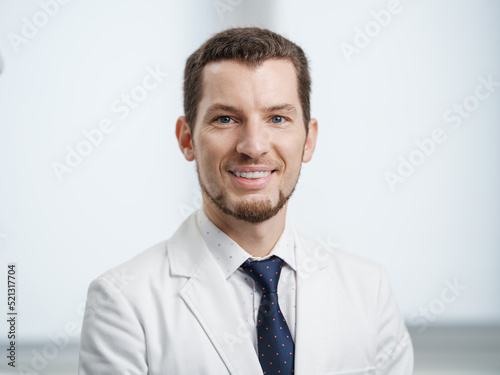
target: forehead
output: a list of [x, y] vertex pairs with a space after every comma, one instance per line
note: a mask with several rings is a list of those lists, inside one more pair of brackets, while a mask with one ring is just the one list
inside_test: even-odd
[[268, 59], [255, 66], [251, 66], [237, 60], [222, 60], [208, 63], [203, 69], [202, 76], [202, 96], [198, 110], [203, 111], [206, 106], [213, 102], [221, 101], [225, 102], [229, 101], [236, 105], [247, 105], [260, 106], [264, 105], [288, 103], [299, 107], [299, 100], [296, 70], [292, 62], [284, 59]]

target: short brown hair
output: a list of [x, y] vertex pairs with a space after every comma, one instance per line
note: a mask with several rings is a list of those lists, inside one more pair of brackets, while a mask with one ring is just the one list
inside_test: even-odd
[[197, 108], [202, 96], [202, 71], [205, 65], [211, 62], [220, 60], [233, 59], [243, 62], [253, 67], [268, 59], [286, 59], [293, 63], [297, 74], [298, 90], [299, 99], [302, 105], [303, 117], [307, 134], [310, 117], [310, 102], [311, 80], [306, 56], [301, 48], [284, 37], [269, 30], [254, 27], [246, 28], [233, 28], [217, 33], [208, 40], [187, 59], [184, 74], [184, 109], [187, 122], [192, 132], [196, 121]]

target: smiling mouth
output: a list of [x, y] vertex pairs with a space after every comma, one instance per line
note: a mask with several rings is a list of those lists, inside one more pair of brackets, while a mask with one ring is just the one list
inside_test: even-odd
[[264, 178], [275, 172], [274, 170], [272, 171], [265, 171], [245, 172], [236, 172], [230, 171], [230, 173], [231, 173], [237, 177], [239, 177], [251, 180], [255, 179]]

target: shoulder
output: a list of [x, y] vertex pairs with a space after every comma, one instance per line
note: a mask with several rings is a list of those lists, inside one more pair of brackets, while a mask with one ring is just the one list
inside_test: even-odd
[[200, 234], [196, 222], [196, 211], [185, 219], [172, 236], [144, 250], [132, 258], [105, 272], [95, 279], [90, 285], [89, 291], [107, 289], [128, 299], [143, 299], [158, 289], [173, 287], [176, 281], [182, 282], [173, 276], [188, 272], [196, 267], [200, 260], [200, 255], [203, 251]]
[[294, 230], [297, 243], [296, 250], [297, 269], [298, 273], [303, 275], [308, 272], [315, 272], [315, 270], [321, 270], [327, 273], [333, 285], [352, 298], [358, 295], [361, 299], [375, 303], [379, 296], [381, 288], [387, 289], [389, 287], [384, 269], [380, 265], [373, 261], [352, 253], [340, 250], [334, 245], [318, 240], [307, 237]]
[[106, 271], [91, 282], [89, 290], [106, 288], [128, 297], [143, 295], [145, 291], [151, 290], [161, 285], [166, 286], [171, 282], [172, 265], [179, 257], [176, 258], [172, 256], [172, 252], [183, 253], [187, 253], [187, 248], [192, 248], [189, 242], [197, 228], [194, 219], [194, 215], [192, 215], [185, 220], [171, 237], [156, 244], [139, 253], [130, 259]]
[[370, 276], [381, 272], [381, 266], [373, 261], [355, 254], [340, 250], [336, 244], [331, 244], [319, 239], [315, 239], [305, 236], [294, 229], [295, 237], [297, 243], [298, 251], [302, 251], [302, 259], [311, 262], [315, 262], [324, 266], [325, 265], [339, 272], [353, 273], [356, 275], [362, 274], [366, 276]]
[[168, 244], [168, 240], [165, 240], [143, 251], [132, 258], [106, 271], [93, 280], [89, 285], [88, 300], [92, 295], [96, 296], [92, 299], [98, 303], [99, 297], [106, 299], [128, 297], [141, 294], [144, 287], [151, 283], [151, 280], [168, 271], [168, 258], [167, 254]]

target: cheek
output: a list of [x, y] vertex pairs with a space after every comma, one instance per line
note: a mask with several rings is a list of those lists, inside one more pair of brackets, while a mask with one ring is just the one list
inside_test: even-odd
[[208, 147], [203, 147], [202, 149], [198, 149], [195, 154], [196, 155], [196, 159], [198, 163], [207, 173], [211, 175], [220, 173], [221, 168], [221, 164], [223, 160], [223, 152], [216, 146], [212, 146]]
[[291, 142], [288, 144], [283, 144], [281, 148], [281, 154], [286, 164], [289, 169], [295, 169], [300, 168], [302, 161], [303, 148], [303, 144], [302, 140], [299, 141]]

